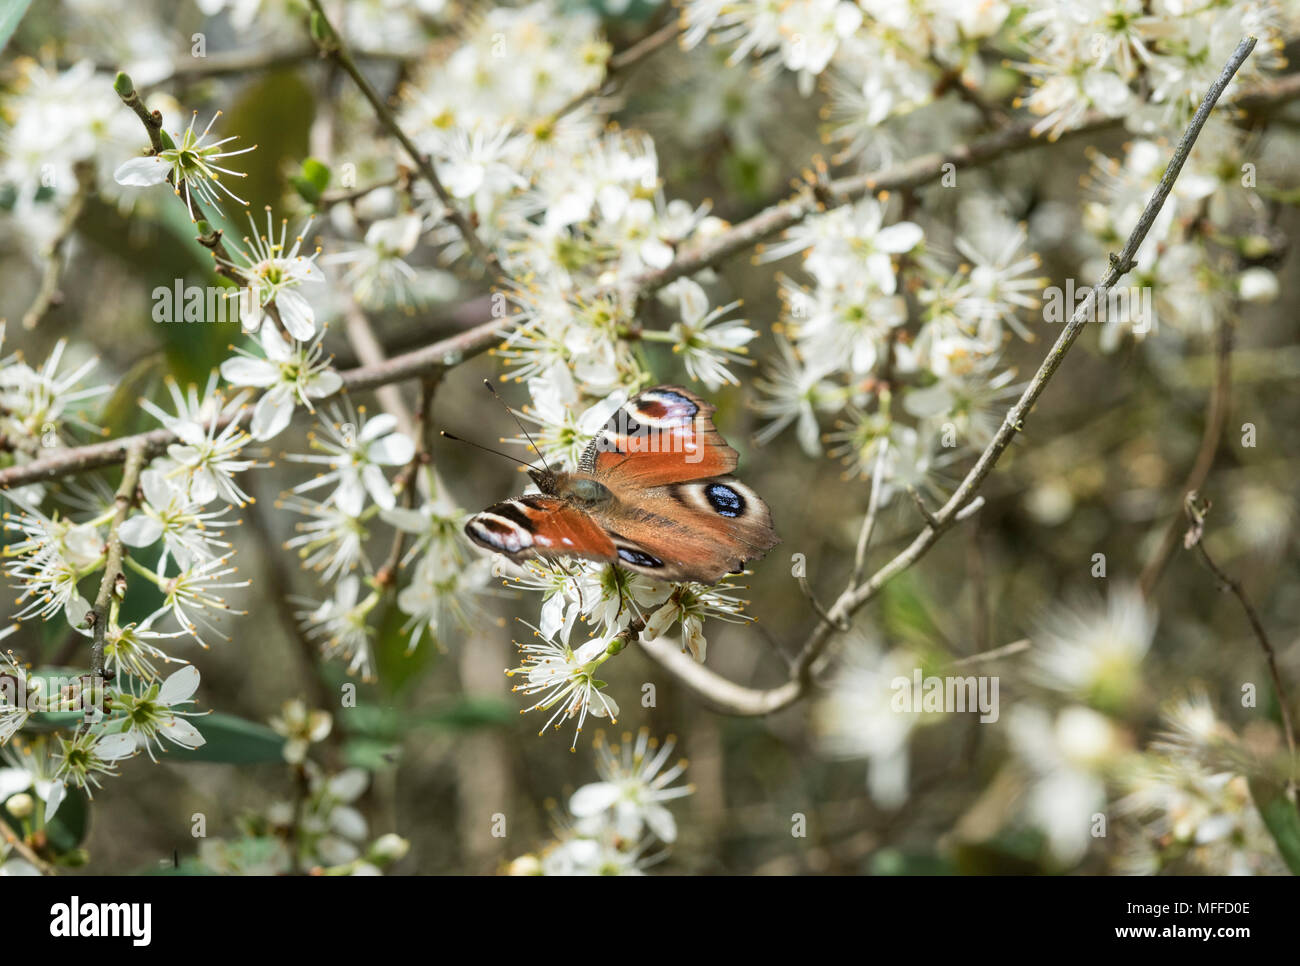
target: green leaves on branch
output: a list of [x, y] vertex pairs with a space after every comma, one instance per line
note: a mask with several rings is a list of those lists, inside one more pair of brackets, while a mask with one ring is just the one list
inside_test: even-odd
[[205, 744], [192, 751], [177, 749], [172, 760], [182, 762], [207, 762], [233, 764], [249, 764], [282, 762], [285, 739], [268, 726], [227, 714], [215, 713], [193, 720], [205, 739]]

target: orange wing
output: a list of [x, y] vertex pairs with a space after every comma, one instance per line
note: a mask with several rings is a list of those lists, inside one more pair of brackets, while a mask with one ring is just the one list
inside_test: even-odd
[[519, 560], [535, 556], [546, 558], [573, 556], [606, 561], [617, 559], [614, 543], [592, 516], [580, 509], [552, 496], [527, 496], [494, 505], [470, 518], [465, 525], [466, 533], [476, 544]]
[[640, 392], [620, 408], [587, 448], [579, 464], [579, 470], [620, 489], [654, 486], [726, 475], [736, 468], [739, 455], [725, 442], [710, 418], [716, 408], [685, 389], [673, 386], [657, 386]]
[[780, 541], [775, 533], [771, 513], [764, 501], [749, 487], [731, 476], [675, 483], [636, 491], [635, 495], [615, 492], [618, 499], [611, 511], [593, 510], [596, 521], [612, 537], [621, 566], [658, 579], [672, 581], [690, 580], [712, 585], [727, 574], [742, 571], [748, 562], [761, 558]]

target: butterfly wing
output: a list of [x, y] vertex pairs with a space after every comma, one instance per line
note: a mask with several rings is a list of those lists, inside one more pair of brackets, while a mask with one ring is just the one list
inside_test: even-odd
[[726, 475], [735, 469], [739, 456], [725, 441], [714, 425], [711, 417], [716, 408], [685, 389], [673, 386], [657, 386], [638, 393], [618, 410], [592, 441], [580, 460], [579, 470], [605, 482], [607, 477], [615, 477], [622, 485], [646, 487]]
[[576, 474], [550, 474], [538, 481], [547, 495], [529, 496], [495, 505], [471, 518], [464, 529], [476, 544], [514, 558], [574, 556], [609, 562], [660, 580], [714, 583], [764, 554], [778, 543], [768, 506], [749, 487], [730, 476], [739, 459], [712, 423], [714, 407], [680, 386], [657, 386], [638, 393], [614, 415], [585, 451]]
[[550, 558], [572, 556], [605, 561], [617, 560], [617, 553], [613, 540], [589, 513], [553, 496], [533, 495], [497, 504], [471, 517], [465, 524], [465, 531], [473, 542], [487, 549], [504, 554], [517, 561], [532, 557]]
[[613, 490], [616, 499], [607, 510], [593, 510], [593, 518], [611, 537], [620, 566], [665, 581], [695, 581], [712, 585], [729, 573], [742, 571], [747, 562], [761, 557], [779, 542], [768, 506], [752, 489], [730, 476], [670, 483], [649, 489]]

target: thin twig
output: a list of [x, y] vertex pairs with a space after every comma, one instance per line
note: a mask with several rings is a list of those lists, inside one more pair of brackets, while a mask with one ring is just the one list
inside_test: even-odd
[[0, 833], [8, 844], [25, 860], [32, 865], [43, 875], [51, 876], [57, 874], [54, 866], [37, 855], [33, 849], [20, 837], [16, 834], [4, 820], [0, 818]]
[[127, 453], [120, 485], [114, 496], [115, 510], [106, 540], [106, 563], [98, 592], [89, 619], [92, 630], [91, 673], [94, 678], [104, 678], [104, 651], [111, 604], [114, 598], [121, 599], [125, 592], [125, 577], [123, 573], [123, 559], [124, 551], [119, 531], [135, 499], [135, 492], [142, 471], [146, 464], [145, 449], [140, 445], [134, 445]]
[[907, 491], [928, 526], [932, 527], [937, 527], [938, 523], [934, 515], [925, 504], [924, 500], [914, 486], [908, 486]]
[[400, 185], [406, 178], [400, 173], [373, 183], [350, 189], [343, 189], [333, 192], [325, 192], [321, 197], [319, 207], [326, 207], [358, 200], [375, 191]]
[[[200, 233], [195, 240], [212, 253], [215, 272], [228, 278], [238, 285], [243, 285], [243, 280], [233, 267], [233, 260], [222, 239], [223, 233], [203, 220], [194, 218], [194, 211], [204, 214], [202, 204], [192, 197], [187, 202], [177, 191], [177, 199], [186, 206], [187, 212], [199, 228]], [[163, 149], [161, 135], [163, 120], [159, 111], [149, 111], [143, 103], [129, 75], [119, 71], [114, 82], [114, 88], [125, 105], [133, 110], [142, 121], [150, 139], [152, 155], [158, 155]], [[272, 317], [281, 332], [285, 331], [277, 313], [272, 305]]]
[[[1216, 320], [1216, 341], [1214, 357], [1214, 383], [1208, 399], [1204, 427], [1197, 454], [1181, 490], [1180, 499], [1185, 502], [1188, 494], [1201, 490], [1214, 464], [1215, 457], [1226, 424], [1232, 379], [1233, 324], [1225, 314]], [[1139, 587], [1144, 597], [1150, 597], [1177, 547], [1182, 529], [1182, 516], [1176, 513], [1169, 522], [1157, 551], [1140, 574]]]
[[137, 115], [147, 131], [151, 146], [151, 155], [159, 155], [164, 148], [161, 136], [163, 121], [161, 113], [157, 110], [151, 111], [145, 106], [128, 74], [119, 71], [115, 76], [114, 87], [123, 103]]
[[678, 37], [682, 31], [682, 25], [675, 19], [651, 31], [623, 50], [613, 52], [607, 60], [605, 76], [596, 85], [576, 95], [539, 125], [543, 129], [552, 128], [561, 119], [586, 102], [605, 93], [618, 75], [645, 59]]
[[[143, 85], [147, 89], [159, 88], [177, 80], [182, 81], [229, 76], [244, 76], [250, 73], [279, 70], [307, 62], [318, 56], [319, 52], [316, 46], [305, 46], [281, 50], [230, 51], [176, 60], [168, 73]], [[353, 56], [362, 61], [371, 60], [385, 62], [403, 63], [411, 59], [410, 55], [380, 50], [353, 50]]]
[[[434, 398], [440, 381], [440, 375], [431, 375], [424, 378], [421, 384], [421, 400], [412, 434], [416, 442], [416, 449], [411, 459], [398, 474], [394, 482], [394, 489], [407, 508], [413, 506], [417, 487], [416, 475], [421, 467], [427, 468], [435, 481], [432, 485], [441, 488], [431, 465], [432, 430], [433, 424], [432, 414]], [[402, 528], [395, 526], [391, 547], [384, 564], [376, 571], [375, 582], [377, 586], [395, 590], [398, 571], [402, 564], [406, 533]]]
[[832, 617], [818, 599], [812, 589], [805, 574], [799, 572], [796, 577], [799, 588], [810, 605], [822, 620], [835, 626], [840, 631], [850, 630], [851, 624], [846, 617]]
[[1201, 504], [1197, 492], [1187, 494], [1184, 505], [1186, 516], [1190, 524], [1184, 540], [1185, 546], [1196, 551], [1200, 560], [1219, 582], [1221, 590], [1230, 590], [1240, 603], [1254, 634], [1264, 653], [1279, 705], [1281, 718], [1290, 756], [1288, 786], [1294, 791], [1296, 781], [1297, 743], [1288, 694], [1277, 665], [1276, 653], [1256, 609], [1246, 594], [1240, 581], [1224, 572], [1211, 557], [1205, 547], [1203, 537], [1204, 523], [1210, 507], [1208, 500]]
[[954, 668], [972, 665], [1014, 655], [1029, 650], [1032, 645], [1030, 639], [1021, 639], [1019, 640], [990, 650], [984, 651], [950, 662], [949, 666]]
[[[829, 611], [832, 618], [847, 618], [875, 597], [885, 584], [917, 563], [948, 528], [973, 512], [976, 493], [1014, 438], [1023, 430], [1026, 419], [1089, 320], [1095, 317], [1094, 307], [1113, 285], [1135, 266], [1135, 256], [1168, 197], [1202, 129], [1225, 87], [1256, 45], [1255, 37], [1243, 39], [1204, 98], [1177, 146], [1162, 177], [1120, 253], [1111, 255], [1109, 269], [1077, 308], [1016, 403], [1011, 407], [997, 432], [947, 502], [934, 515], [934, 520], [904, 549], [862, 585], [850, 584]], [[747, 716], [767, 715], [799, 700], [811, 685], [811, 668], [830, 640], [835, 626], [819, 620], [803, 646], [789, 680], [775, 688], [760, 690], [744, 687], [654, 641], [641, 643], [648, 654], [704, 699], [728, 713]]]
[[56, 233], [44, 251], [45, 265], [37, 295], [21, 321], [26, 330], [33, 330], [49, 310], [62, 301], [59, 285], [65, 263], [63, 250], [72, 236], [75, 226], [94, 187], [94, 169], [91, 163], [79, 162], [73, 167], [78, 186], [62, 214]]
[[882, 486], [883, 467], [888, 446], [888, 438], [881, 441], [874, 467], [868, 506], [859, 535], [855, 553], [855, 559], [851, 583], [856, 586], [860, 582], [865, 570], [867, 556], [878, 516]]

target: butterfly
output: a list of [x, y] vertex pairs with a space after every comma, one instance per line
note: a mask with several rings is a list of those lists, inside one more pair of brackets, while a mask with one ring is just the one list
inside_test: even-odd
[[658, 580], [715, 583], [729, 573], [736, 573], [779, 543], [768, 506], [752, 489], [730, 475], [738, 464], [738, 454], [723, 439], [710, 418], [716, 408], [683, 388], [665, 385], [642, 390], [616, 411], [583, 452], [575, 473], [531, 468], [528, 473], [541, 492], [498, 503], [471, 517], [464, 526], [472, 542], [518, 561], [532, 557], [547, 559], [569, 556], [611, 563]]

